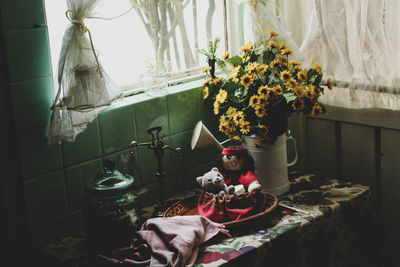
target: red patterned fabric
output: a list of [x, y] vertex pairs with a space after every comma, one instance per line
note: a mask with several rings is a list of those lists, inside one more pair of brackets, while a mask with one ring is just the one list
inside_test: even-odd
[[198, 214], [206, 217], [212, 221], [217, 222], [223, 222], [239, 220], [246, 217], [250, 216], [265, 210], [266, 206], [266, 200], [264, 195], [260, 191], [256, 191], [251, 193], [245, 193], [238, 196], [226, 194], [215, 194], [203, 191], [199, 197], [198, 204]]
[[246, 192], [248, 190], [248, 186], [253, 182], [256, 180], [258, 180], [254, 172], [250, 171], [251, 170], [248, 171], [244, 174], [238, 171], [227, 171], [221, 168], [219, 168], [219, 172], [224, 176], [224, 178], [226, 185], [233, 185], [242, 184], [245, 188]]

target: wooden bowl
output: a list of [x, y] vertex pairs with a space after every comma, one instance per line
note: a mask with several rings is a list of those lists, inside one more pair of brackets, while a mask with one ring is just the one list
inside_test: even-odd
[[[257, 221], [273, 211], [277, 207], [279, 202], [277, 197], [271, 194], [264, 192], [262, 192], [266, 199], [266, 205], [265, 209], [256, 214], [244, 218], [239, 220], [223, 222], [223, 223], [227, 229], [232, 229], [250, 223]], [[171, 205], [164, 213], [164, 217], [169, 217], [191, 215], [198, 215], [197, 208], [197, 204], [198, 198], [189, 198], [191, 199], [181, 200]]]

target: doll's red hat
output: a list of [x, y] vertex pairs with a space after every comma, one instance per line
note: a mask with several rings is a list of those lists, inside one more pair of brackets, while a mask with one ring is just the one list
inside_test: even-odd
[[224, 155], [243, 155], [247, 153], [247, 148], [243, 147], [227, 147], [229, 148], [224, 148], [221, 154]]

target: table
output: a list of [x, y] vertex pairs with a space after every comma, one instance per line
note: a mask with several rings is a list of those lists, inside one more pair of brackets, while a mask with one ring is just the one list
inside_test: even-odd
[[[278, 197], [281, 205], [272, 214], [268, 214], [254, 225], [250, 224], [244, 229], [237, 229], [231, 232], [232, 238], [214, 239], [201, 247], [195, 266], [287, 266], [377, 266], [379, 262], [379, 245], [374, 203], [369, 187], [312, 175], [297, 175], [291, 181], [290, 191], [286, 194]], [[44, 249], [44, 254], [56, 258], [66, 266], [99, 266], [84, 250], [84, 237], [74, 238], [68, 237], [62, 241], [54, 244], [50, 244]]]
[[279, 206], [279, 211], [266, 217], [264, 223], [271, 225], [263, 229], [251, 230], [244, 234], [240, 234], [213, 244], [203, 247], [198, 257], [196, 266], [336, 266], [379, 266], [378, 232], [375, 215], [375, 209], [369, 187], [362, 185], [356, 185], [313, 175], [302, 175], [292, 181], [289, 193], [279, 197], [280, 203], [295, 208], [290, 210]]

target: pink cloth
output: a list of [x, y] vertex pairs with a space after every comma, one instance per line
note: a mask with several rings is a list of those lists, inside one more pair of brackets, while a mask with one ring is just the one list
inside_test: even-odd
[[212, 221], [203, 216], [194, 215], [192, 216], [179, 216], [168, 218], [153, 218], [146, 221], [142, 226], [140, 230], [135, 233], [135, 237], [132, 246], [128, 248], [123, 248], [112, 251], [112, 254], [123, 262], [146, 266], [191, 266], [195, 263], [199, 249], [199, 245], [210, 239], [219, 233], [223, 233], [229, 236], [228, 230], [223, 229], [224, 225]]

